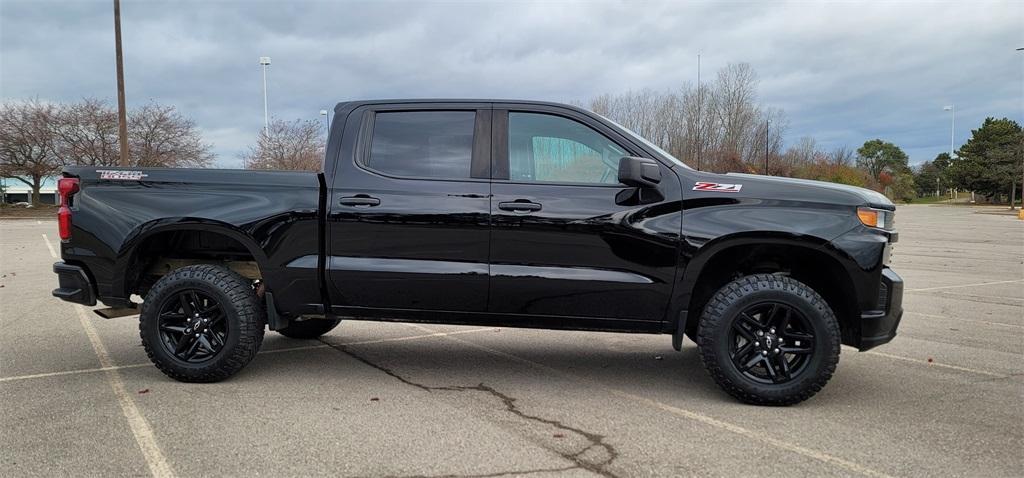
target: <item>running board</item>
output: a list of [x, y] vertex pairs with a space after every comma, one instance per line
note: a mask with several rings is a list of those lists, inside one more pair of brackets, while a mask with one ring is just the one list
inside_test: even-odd
[[136, 304], [133, 303], [130, 307], [116, 308], [113, 307], [101, 309], [95, 309], [94, 312], [101, 317], [105, 319], [110, 319], [130, 316], [139, 315], [140, 312]]

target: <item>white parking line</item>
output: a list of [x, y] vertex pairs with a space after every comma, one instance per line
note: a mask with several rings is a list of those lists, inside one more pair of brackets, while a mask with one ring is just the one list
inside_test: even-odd
[[988, 321], [977, 319], [960, 318], [941, 315], [924, 313], [911, 311], [907, 311], [904, 313], [916, 315], [925, 317], [938, 318], [956, 321], [960, 321], [976, 323], [1013, 328], [1020, 328], [1024, 329], [1024, 325], [1020, 325]]
[[[825, 453], [771, 437], [761, 433], [693, 411], [666, 404], [655, 400], [610, 387], [591, 379], [566, 372], [514, 355], [456, 337], [448, 336], [449, 339], [491, 354], [531, 366], [568, 379], [589, 384], [618, 396], [632, 400], [710, 426], [734, 433], [753, 440], [778, 448], [793, 452], [808, 458], [838, 466], [852, 472], [867, 476], [883, 478], [891, 476], [862, 465]], [[411, 327], [430, 332], [431, 330], [418, 324], [405, 324]]]
[[[132, 397], [127, 391], [117, 370], [111, 369], [105, 371], [108, 381], [116, 396], [119, 404], [153, 477], [157, 478], [174, 477], [174, 473], [156, 442], [154, 434], [148, 423], [136, 406]], [[103, 368], [110, 368], [114, 365], [90, 320], [82, 306], [74, 305], [75, 309], [97, 356]]]
[[0, 383], [5, 382], [42, 378], [70, 375], [82, 374], [100, 372], [111, 370], [116, 370], [141, 367], [151, 365], [149, 362], [144, 364], [136, 364], [116, 366], [73, 370], [25, 375], [6, 377], [0, 378]]
[[[112, 388], [133, 435], [143, 455], [152, 476], [156, 478], [170, 478], [175, 476], [171, 468], [156, 442], [153, 432], [148, 423], [137, 408], [131, 395], [129, 395], [117, 370], [106, 349], [86, 314], [86, 309], [78, 304], [73, 306], [78, 316], [80, 322], [107, 377], [108, 382]], [[41, 235], [52, 257], [57, 259], [58, 257], [46, 234]]]
[[982, 370], [963, 367], [947, 364], [908, 357], [880, 352], [874, 351], [861, 352], [861, 353], [914, 363], [930, 367], [931, 366], [966, 372], [994, 377], [1003, 378], [1007, 377], [1008, 375], [991, 372]]
[[[92, 373], [151, 366], [151, 362], [95, 368], [42, 373], [7, 377], [0, 377], [0, 383], [15, 381], [61, 376]], [[370, 340], [337, 344], [342, 346], [376, 344], [389, 342], [417, 340], [420, 339], [498, 330], [497, 328], [479, 328], [443, 333], [434, 333], [404, 337]], [[331, 345], [317, 344], [260, 351], [258, 355], [307, 350], [329, 348]]]
[[1024, 282], [1024, 279], [1019, 279], [1015, 280], [995, 281], [989, 282], [975, 283], [933, 287], [912, 289], [906, 289], [905, 292], [916, 292], [947, 289], [979, 286], [1010, 283]]
[[50, 255], [55, 259], [59, 259], [59, 257], [54, 248], [51, 244], [46, 233], [45, 235], [45, 233], [41, 235], [47, 248], [48, 248]]

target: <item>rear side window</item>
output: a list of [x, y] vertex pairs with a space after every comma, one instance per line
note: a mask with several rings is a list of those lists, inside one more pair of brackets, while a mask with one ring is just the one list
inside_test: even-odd
[[475, 117], [475, 111], [405, 111], [401, 112], [379, 112], [375, 114], [369, 155], [366, 166], [382, 173], [398, 176], [428, 178], [464, 179], [471, 177], [471, 166]]

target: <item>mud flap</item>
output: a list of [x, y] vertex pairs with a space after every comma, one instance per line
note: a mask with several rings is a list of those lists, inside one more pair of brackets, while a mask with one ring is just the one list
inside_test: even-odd
[[688, 311], [681, 311], [677, 323], [676, 327], [673, 333], [672, 342], [673, 348], [677, 351], [681, 351], [682, 343], [685, 333]]

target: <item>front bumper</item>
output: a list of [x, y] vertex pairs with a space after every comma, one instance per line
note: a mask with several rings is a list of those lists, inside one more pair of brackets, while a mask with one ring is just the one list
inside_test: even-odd
[[889, 342], [895, 337], [896, 331], [903, 314], [902, 301], [904, 286], [902, 278], [889, 268], [885, 267], [882, 272], [879, 295], [879, 310], [870, 310], [861, 314], [861, 334], [859, 350], [864, 351]]
[[61, 262], [58, 262], [53, 265], [53, 271], [58, 275], [59, 287], [52, 291], [52, 295], [66, 301], [91, 306], [95, 306], [97, 302], [95, 292], [95, 288], [88, 275], [82, 267]]

